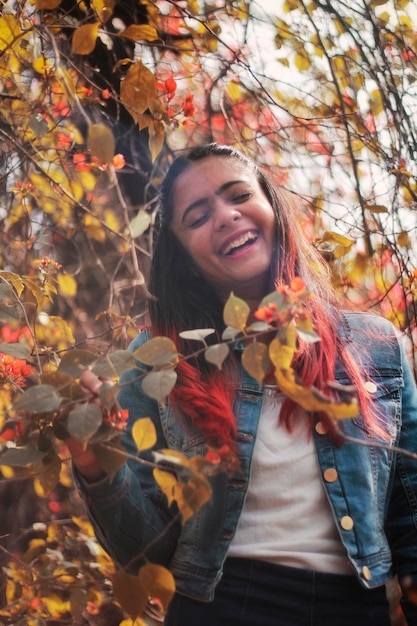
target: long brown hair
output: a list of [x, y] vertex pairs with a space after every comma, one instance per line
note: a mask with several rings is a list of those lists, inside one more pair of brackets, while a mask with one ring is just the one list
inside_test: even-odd
[[[200, 275], [197, 279], [193, 272], [193, 262], [172, 232], [171, 223], [176, 182], [178, 178], [191, 164], [206, 158], [233, 159], [244, 164], [254, 172], [275, 214], [275, 247], [271, 266], [270, 291], [282, 284], [290, 284], [295, 277], [302, 277], [307, 289], [314, 295], [308, 305], [315, 329], [322, 339], [313, 344], [300, 341], [294, 366], [305, 385], [315, 385], [321, 392], [328, 393], [326, 383], [334, 378], [335, 362], [338, 355], [350, 380], [355, 383], [365, 425], [371, 430], [379, 431], [377, 421], [371, 409], [360, 370], [339, 340], [337, 330], [340, 319], [338, 312], [339, 303], [331, 284], [328, 267], [305, 237], [297, 220], [297, 209], [272, 183], [266, 174], [247, 156], [231, 147], [212, 143], [194, 149], [174, 161], [161, 185], [159, 214], [160, 228], [151, 265], [149, 289], [153, 297], [149, 304], [153, 332], [173, 338], [181, 354], [190, 357], [196, 346], [180, 338], [179, 332], [196, 328], [214, 328], [213, 342], [218, 342], [224, 329], [223, 305], [213, 288]], [[226, 443], [233, 446], [236, 430], [229, 387], [224, 376], [202, 358], [191, 358], [178, 365], [178, 382], [171, 394], [170, 401], [180, 407], [202, 431], [212, 445]], [[284, 404], [281, 416], [289, 428], [295, 403], [289, 399]], [[333, 422], [324, 414], [323, 418], [332, 430]]]

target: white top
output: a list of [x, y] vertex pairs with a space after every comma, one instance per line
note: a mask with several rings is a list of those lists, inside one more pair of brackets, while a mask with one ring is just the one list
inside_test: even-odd
[[321, 480], [316, 451], [306, 415], [300, 410], [298, 420], [294, 420], [291, 433], [285, 426], [278, 424], [278, 417], [284, 396], [271, 393], [271, 387], [266, 392], [257, 432], [247, 495], [234, 537], [227, 556], [252, 558], [329, 573], [354, 574], [353, 569], [348, 560], [346, 551], [340, 539]]

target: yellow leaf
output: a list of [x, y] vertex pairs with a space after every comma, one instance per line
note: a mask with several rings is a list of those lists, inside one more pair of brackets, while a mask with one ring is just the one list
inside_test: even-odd
[[106, 239], [106, 233], [102, 223], [99, 219], [89, 214], [85, 214], [83, 218], [83, 226], [88, 237], [90, 237], [95, 240], [101, 243], [104, 243]]
[[307, 54], [301, 54], [297, 52], [294, 59], [294, 63], [296, 67], [299, 71], [305, 71], [309, 69], [311, 64], [311, 62]]
[[127, 38], [136, 41], [154, 41], [160, 38], [155, 27], [145, 24], [138, 25], [132, 24], [126, 29], [117, 34], [121, 37]]
[[261, 385], [268, 371], [270, 364], [267, 346], [263, 343], [258, 341], [254, 341], [245, 348], [242, 357], [242, 364], [246, 371]]
[[116, 0], [91, 0], [91, 5], [96, 13], [101, 22], [106, 23], [104, 22], [108, 21], [113, 14], [115, 3]]
[[143, 114], [149, 107], [150, 101], [157, 98], [157, 89], [154, 74], [140, 61], [138, 61], [129, 68], [124, 79], [121, 83], [120, 94], [121, 102], [136, 121], [138, 114]]
[[200, 474], [196, 474], [187, 483], [177, 482], [174, 486], [174, 492], [173, 496], [176, 501], [182, 516], [184, 523], [194, 515], [211, 497], [212, 491], [210, 485], [205, 477]]
[[373, 213], [379, 214], [382, 213], [389, 213], [389, 211], [387, 207], [383, 205], [371, 205], [367, 204], [363, 207], [367, 210]]
[[153, 475], [156, 482], [166, 497], [168, 502], [168, 506], [170, 506], [174, 500], [174, 488], [178, 481], [174, 474], [170, 472], [165, 471], [158, 468], [153, 469]]
[[152, 161], [153, 163], [162, 150], [164, 144], [165, 134], [165, 128], [164, 124], [160, 121], [155, 121], [153, 119], [149, 126], [149, 138], [148, 143], [151, 155]]
[[151, 339], [134, 351], [134, 356], [141, 362], [146, 365], [153, 366], [161, 366], [173, 362], [173, 359], [177, 357], [177, 349], [175, 343], [167, 337], [159, 336]]
[[138, 575], [139, 580], [142, 586], [147, 592], [149, 597], [159, 599], [165, 611], [175, 592], [175, 585], [174, 578], [171, 572], [163, 566], [148, 562], [139, 570]]
[[75, 30], [72, 39], [72, 53], [82, 55], [87, 55], [94, 51], [96, 43], [100, 22], [82, 25]]
[[294, 356], [294, 349], [289, 346], [282, 344], [279, 340], [275, 339], [271, 344], [270, 349], [270, 353], [271, 359], [275, 367], [280, 369], [287, 370], [291, 368], [292, 360]]
[[157, 440], [156, 432], [155, 427], [151, 419], [147, 417], [139, 419], [133, 424], [132, 431], [132, 436], [135, 443], [139, 452], [153, 447]]
[[11, 13], [6, 13], [0, 17], [0, 50], [5, 50], [19, 35], [22, 32], [18, 21]]
[[110, 128], [103, 124], [99, 123], [100, 124], [90, 124], [88, 128], [87, 143], [88, 146], [92, 155], [98, 158], [104, 164], [110, 163], [114, 155], [115, 147], [115, 138]]
[[147, 589], [142, 584], [138, 577], [127, 573], [123, 571], [120, 571], [115, 573], [112, 580], [113, 586], [113, 590], [115, 597], [125, 611], [134, 619], [142, 614], [148, 601], [149, 597]]
[[82, 170], [82, 171], [77, 173], [77, 176], [80, 183], [85, 191], [92, 191], [95, 189], [96, 183], [96, 178], [94, 174], [90, 171]]
[[45, 497], [56, 487], [59, 482], [61, 466], [61, 461], [57, 455], [54, 455], [44, 467], [34, 480], [35, 493], [41, 497]]
[[77, 292], [77, 283], [73, 276], [66, 274], [59, 274], [57, 278], [58, 282], [58, 290], [60, 294], [64, 297], [74, 297]]
[[245, 328], [250, 311], [248, 304], [243, 300], [235, 296], [231, 293], [225, 305], [223, 313], [224, 321], [226, 325], [243, 332]]
[[242, 94], [240, 85], [238, 82], [234, 81], [230, 81], [227, 85], [227, 92], [229, 96], [232, 100], [238, 100], [240, 99]]
[[107, 227], [113, 231], [115, 232], [119, 232], [120, 228], [120, 221], [118, 217], [113, 210], [106, 210], [104, 213], [104, 221]]
[[56, 8], [61, 4], [62, 0], [36, 0], [36, 8], [40, 10], [52, 10]]
[[33, 62], [33, 67], [36, 72], [42, 75], [49, 72], [53, 66], [51, 60], [44, 57], [45, 56], [41, 56], [36, 58]]
[[68, 323], [64, 319], [59, 316], [49, 316], [48, 318], [50, 323], [55, 324], [62, 331], [66, 338], [71, 344], [75, 344], [75, 339], [73, 335], [72, 330]]
[[407, 232], [403, 231], [397, 237], [397, 244], [404, 247], [409, 248], [411, 247], [411, 243], [410, 240], [409, 235]]
[[284, 394], [298, 404], [307, 411], [312, 412], [318, 412], [323, 411], [336, 420], [355, 417], [358, 413], [358, 405], [354, 401], [350, 403], [333, 401], [331, 398], [326, 396], [314, 387], [308, 387], [299, 382], [293, 369], [289, 367], [283, 368], [284, 364], [288, 362], [290, 354], [288, 350], [282, 350], [288, 346], [283, 346], [278, 339], [274, 339], [271, 343], [269, 349], [270, 358], [275, 368], [275, 375], [278, 387]]

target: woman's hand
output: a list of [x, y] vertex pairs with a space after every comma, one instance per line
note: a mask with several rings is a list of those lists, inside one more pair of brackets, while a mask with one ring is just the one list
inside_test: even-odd
[[[105, 473], [97, 461], [93, 449], [90, 444], [84, 445], [74, 437], [69, 437], [65, 442], [72, 456], [74, 464], [81, 475], [89, 482], [94, 482], [105, 477]], [[89, 370], [85, 370], [80, 377], [80, 383], [82, 388], [88, 395], [93, 396], [91, 402], [95, 403], [98, 407], [103, 407], [98, 397], [98, 391], [103, 383], [98, 377]]]

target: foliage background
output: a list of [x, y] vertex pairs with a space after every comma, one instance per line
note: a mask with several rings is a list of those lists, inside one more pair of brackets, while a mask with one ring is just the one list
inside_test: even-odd
[[[371, 1], [286, 0], [269, 6], [252, 0], [89, 0], [9, 0], [0, 4], [0, 342], [0, 422], [3, 451], [13, 445], [14, 403], [23, 388], [56, 369], [65, 353], [77, 347], [103, 355], [126, 347], [146, 315], [146, 275], [158, 224], [157, 189], [172, 156], [193, 145], [212, 140], [235, 145], [265, 166], [298, 209], [304, 230], [331, 263], [335, 285], [355, 304], [380, 311], [403, 331], [413, 358], [416, 341], [416, 233], [417, 71], [416, 8], [409, 0]], [[47, 603], [36, 568], [61, 584], [51, 549], [63, 554], [71, 536], [72, 557], [92, 592], [100, 588], [100, 600], [88, 598], [104, 615], [110, 605], [115, 625], [123, 618], [107, 594], [107, 561], [99, 580], [83, 568], [79, 554], [89, 545], [72, 516], [83, 512], [71, 486], [67, 463], [63, 462], [60, 482], [51, 490], [35, 490], [31, 480], [4, 472], [1, 487], [1, 545], [8, 568], [12, 552], [24, 557], [26, 568], [15, 566], [22, 581], [25, 571], [32, 570], [24, 591], [6, 586], [12, 571], [5, 573], [4, 602], [16, 599], [16, 615], [3, 617], [5, 623], [28, 619], [19, 598], [31, 588], [34, 598], [43, 598], [31, 623], [54, 623], [57, 606]], [[68, 592], [58, 589], [69, 603], [58, 619], [65, 623], [100, 623], [82, 595], [70, 602]], [[33, 552], [33, 539], [40, 539], [38, 552]], [[75, 575], [75, 588], [82, 588]]]

